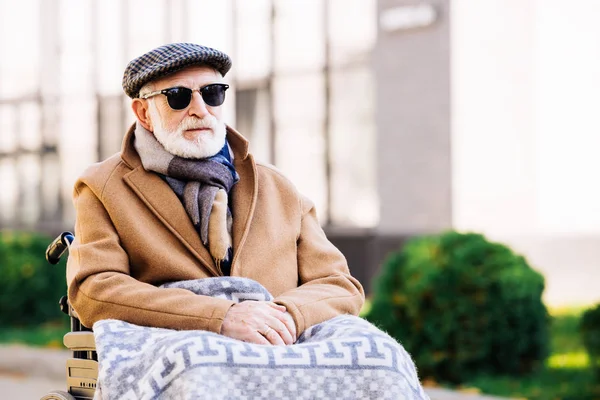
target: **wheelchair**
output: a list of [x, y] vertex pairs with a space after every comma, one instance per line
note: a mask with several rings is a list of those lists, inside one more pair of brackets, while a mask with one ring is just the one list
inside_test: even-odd
[[[70, 317], [71, 331], [65, 334], [63, 341], [64, 345], [72, 352], [72, 357], [66, 361], [66, 379], [67, 387], [66, 391], [59, 390], [53, 391], [43, 396], [40, 400], [92, 400], [97, 386], [98, 366], [96, 347], [92, 330], [82, 325], [75, 311], [71, 306], [66, 295], [60, 299], [59, 304], [61, 311]], [[51, 264], [57, 264], [74, 239], [74, 235], [70, 232], [63, 232], [49, 245], [46, 251], [46, 260]]]

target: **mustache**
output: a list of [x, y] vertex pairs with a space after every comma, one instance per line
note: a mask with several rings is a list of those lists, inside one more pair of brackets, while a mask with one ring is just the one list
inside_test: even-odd
[[178, 127], [181, 132], [187, 130], [198, 129], [202, 129], [207, 128], [213, 130], [217, 127], [218, 121], [216, 117], [212, 115], [208, 115], [203, 118], [199, 118], [190, 116], [186, 117], [185, 119], [181, 121]]

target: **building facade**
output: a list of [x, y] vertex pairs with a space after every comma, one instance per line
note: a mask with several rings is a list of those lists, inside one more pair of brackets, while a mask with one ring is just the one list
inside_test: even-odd
[[507, 0], [195, 0], [23, 0], [17, 5], [7, 0], [0, 1], [0, 228], [38, 229], [51, 233], [72, 227], [74, 220], [71, 196], [74, 180], [88, 165], [118, 152], [123, 134], [134, 119], [121, 88], [122, 71], [129, 60], [166, 42], [191, 41], [218, 48], [233, 56], [234, 65], [226, 80], [232, 85], [225, 108], [226, 121], [249, 138], [255, 158], [275, 165], [315, 202], [325, 231], [347, 256], [353, 273], [369, 288], [384, 256], [410, 236], [452, 229], [479, 231], [524, 253], [547, 280], [546, 300], [551, 304], [586, 303], [600, 298], [591, 278], [599, 276], [600, 192], [593, 183], [599, 161], [595, 155], [597, 116], [600, 54], [595, 47], [600, 31], [592, 18], [600, 9], [593, 0]]

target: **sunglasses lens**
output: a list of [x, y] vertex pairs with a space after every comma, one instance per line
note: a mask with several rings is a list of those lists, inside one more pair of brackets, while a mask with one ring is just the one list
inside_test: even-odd
[[176, 87], [168, 90], [165, 94], [167, 98], [168, 103], [171, 108], [175, 110], [181, 110], [186, 108], [190, 103], [192, 95], [192, 90], [188, 88], [180, 87]]
[[201, 92], [203, 100], [206, 104], [213, 107], [222, 105], [225, 99], [225, 92], [228, 86], [223, 84], [211, 84], [202, 88]]

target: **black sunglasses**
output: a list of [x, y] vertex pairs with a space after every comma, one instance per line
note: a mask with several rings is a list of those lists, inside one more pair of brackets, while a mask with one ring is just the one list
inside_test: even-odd
[[[191, 101], [193, 92], [195, 90], [185, 87], [174, 87], [152, 92], [139, 97], [145, 99], [161, 94], [165, 95], [167, 97], [167, 101], [170, 107], [175, 110], [182, 110], [188, 107]], [[204, 102], [209, 106], [215, 107], [222, 105], [225, 99], [225, 92], [229, 87], [229, 85], [220, 83], [216, 83], [206, 85], [196, 90], [200, 93]]]

